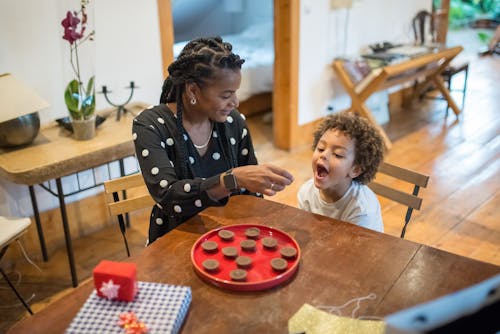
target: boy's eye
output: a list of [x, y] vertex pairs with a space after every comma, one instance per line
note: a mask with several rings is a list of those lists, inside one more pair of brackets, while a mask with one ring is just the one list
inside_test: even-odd
[[335, 154], [334, 153], [335, 157], [340, 159], [344, 158], [344, 156], [340, 154], [336, 153]]
[[323, 152], [324, 150], [324, 148], [320, 147], [318, 147], [316, 148], [318, 152]]

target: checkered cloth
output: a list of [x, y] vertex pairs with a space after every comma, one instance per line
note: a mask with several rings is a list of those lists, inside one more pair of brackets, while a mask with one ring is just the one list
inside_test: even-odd
[[111, 300], [99, 297], [94, 290], [72, 322], [65, 333], [118, 333], [122, 334], [126, 331], [119, 326], [120, 314], [127, 312], [134, 312], [139, 322], [144, 323], [148, 329], [150, 334], [157, 333], [178, 333], [186, 315], [191, 301], [191, 290], [189, 287], [148, 282], [138, 282], [138, 292], [134, 300], [130, 302]]

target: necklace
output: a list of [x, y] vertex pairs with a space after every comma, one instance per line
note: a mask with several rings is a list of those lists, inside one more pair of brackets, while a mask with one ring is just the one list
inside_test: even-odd
[[201, 145], [197, 145], [193, 142], [194, 147], [197, 149], [203, 149], [208, 146], [209, 143], [212, 136], [213, 128], [213, 122], [211, 122], [211, 129], [209, 133], [209, 135], [206, 142], [205, 143]]

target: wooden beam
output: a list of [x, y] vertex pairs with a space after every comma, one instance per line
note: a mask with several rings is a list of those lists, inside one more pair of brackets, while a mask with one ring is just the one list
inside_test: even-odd
[[299, 140], [298, 135], [299, 130], [298, 121], [298, 76], [300, 17], [300, 2], [292, 0], [274, 0], [274, 24], [275, 54], [273, 98], [273, 134], [275, 146], [282, 149], [289, 149], [296, 146], [296, 140]]
[[157, 0], [158, 13], [159, 19], [160, 39], [162, 59], [162, 66], [163, 76], [165, 79], [168, 75], [168, 71], [167, 69], [171, 62], [172, 63], [174, 58], [173, 54], [174, 34], [172, 13], [170, 0]]

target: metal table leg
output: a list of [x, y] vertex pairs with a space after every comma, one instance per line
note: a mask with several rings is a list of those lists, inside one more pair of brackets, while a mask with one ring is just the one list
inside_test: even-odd
[[56, 179], [57, 190], [59, 202], [62, 221], [65, 237], [67, 252], [71, 274], [73, 287], [78, 287], [78, 280], [75, 265], [73, 250], [72, 243], [68, 221], [65, 202], [64, 197], [62, 186], [61, 177]]
[[48, 262], [48, 257], [44, 236], [43, 229], [41, 223], [40, 216], [38, 208], [37, 201], [33, 185], [29, 185], [29, 191], [33, 208], [34, 216], [36, 224], [42, 255], [44, 262]]

